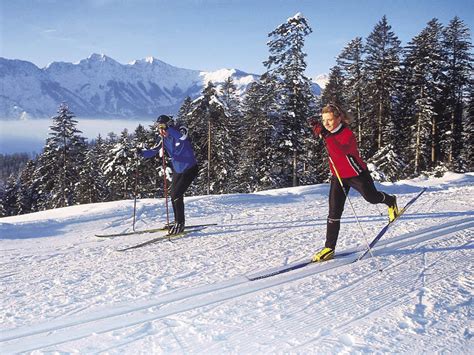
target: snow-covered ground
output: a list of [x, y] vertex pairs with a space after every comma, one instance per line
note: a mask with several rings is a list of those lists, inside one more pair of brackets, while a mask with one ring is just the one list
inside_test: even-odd
[[[125, 252], [116, 249], [155, 237], [161, 233], [98, 239], [96, 234], [131, 230], [133, 201], [125, 201], [78, 206], [0, 219], [1, 249], [1, 306], [0, 353], [7, 354], [20, 352], [57, 353], [149, 354], [154, 353], [366, 353], [473, 353], [473, 297], [474, 173], [460, 175], [449, 174], [439, 179], [419, 179], [378, 186], [385, 191], [397, 194], [400, 206], [417, 194], [421, 186], [429, 188], [377, 245], [374, 257], [350, 264], [355, 256], [338, 258], [258, 281], [249, 281], [246, 275], [308, 258], [324, 244], [328, 188], [326, 184], [248, 194], [194, 197], [186, 199], [188, 223], [214, 223], [218, 224], [175, 241], [165, 241]], [[350, 193], [367, 239], [371, 240], [387, 221], [375, 206], [368, 204], [357, 193]], [[347, 202], [337, 252], [364, 248], [365, 241]], [[165, 219], [163, 199], [138, 201], [138, 229], [161, 226]]]

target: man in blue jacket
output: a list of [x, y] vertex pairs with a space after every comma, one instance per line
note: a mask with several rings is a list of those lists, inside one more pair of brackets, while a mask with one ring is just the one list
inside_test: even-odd
[[[184, 203], [184, 194], [192, 182], [198, 175], [198, 167], [192, 146], [187, 138], [187, 134], [182, 134], [172, 126], [172, 118], [166, 115], [160, 115], [156, 121], [155, 126], [163, 140], [165, 149], [171, 160], [173, 173], [171, 191], [171, 196], [175, 222], [169, 232], [171, 234], [177, 234], [183, 232], [185, 226]], [[145, 150], [141, 153], [144, 158], [150, 158], [157, 155], [162, 146], [159, 146], [153, 149]]]

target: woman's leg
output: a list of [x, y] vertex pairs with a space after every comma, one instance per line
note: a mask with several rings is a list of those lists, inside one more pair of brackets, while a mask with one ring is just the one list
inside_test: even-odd
[[390, 207], [395, 203], [395, 196], [384, 193], [386, 192], [378, 191], [376, 188], [373, 180], [368, 170], [366, 170], [359, 175], [359, 176], [347, 179], [346, 180], [347, 184], [357, 190], [363, 197], [367, 201], [372, 204], [383, 203]]
[[346, 199], [346, 195], [349, 191], [349, 186], [344, 184], [345, 193], [339, 181], [334, 175], [331, 179], [329, 197], [329, 213], [327, 221], [327, 231], [326, 238], [325, 247], [330, 248], [334, 250], [336, 246], [337, 241], [340, 228], [340, 221], [344, 208], [345, 201]]

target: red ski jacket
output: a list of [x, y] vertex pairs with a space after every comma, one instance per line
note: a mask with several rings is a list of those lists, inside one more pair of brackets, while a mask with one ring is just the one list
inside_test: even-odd
[[[367, 169], [367, 165], [362, 159], [358, 150], [356, 138], [351, 130], [343, 124], [336, 132], [328, 134], [324, 137], [329, 154], [341, 178], [348, 178], [357, 176]], [[330, 162], [330, 168], [333, 175], [336, 175], [334, 168]]]

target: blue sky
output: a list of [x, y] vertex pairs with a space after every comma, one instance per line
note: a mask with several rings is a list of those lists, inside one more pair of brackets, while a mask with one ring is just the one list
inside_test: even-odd
[[436, 16], [445, 26], [455, 15], [459, 16], [472, 31], [474, 22], [474, 1], [462, 0], [325, 0], [127, 0], [0, 0], [0, 56], [31, 61], [41, 68], [53, 61], [76, 62], [87, 57], [92, 53], [104, 53], [122, 64], [151, 55], [178, 67], [191, 69], [214, 70], [225, 68], [237, 68], [245, 71], [259, 74], [265, 71], [262, 62], [268, 58], [267, 34], [296, 13], [301, 12], [308, 20], [314, 32], [307, 37], [305, 48], [308, 66], [307, 75], [313, 77], [318, 74], [327, 73], [334, 64], [335, 58], [349, 41], [358, 36], [366, 38], [383, 15], [387, 15], [388, 21], [397, 36], [405, 44], [421, 31], [429, 20]]

